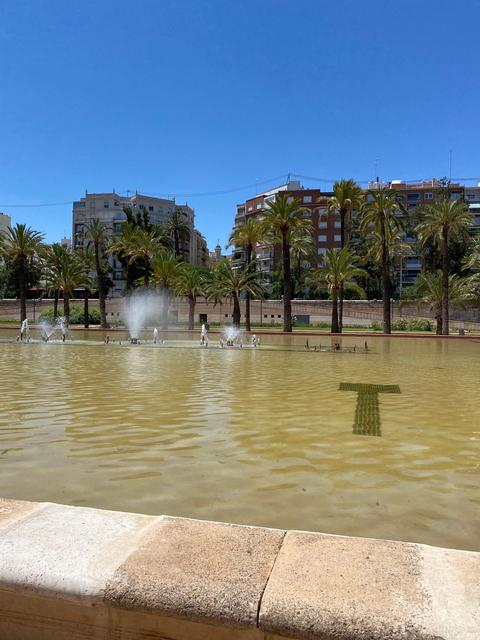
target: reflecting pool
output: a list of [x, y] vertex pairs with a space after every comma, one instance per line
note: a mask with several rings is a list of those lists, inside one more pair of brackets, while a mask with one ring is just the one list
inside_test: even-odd
[[[165, 346], [102, 344], [103, 335], [92, 332], [85, 342], [76, 344], [0, 344], [0, 496], [156, 514], [167, 514], [251, 524], [412, 541], [480, 551], [480, 407], [478, 389], [480, 378], [480, 341], [466, 338], [458, 340], [368, 338], [368, 351], [364, 351], [364, 338], [342, 337], [340, 352], [313, 351], [314, 345], [331, 346], [330, 337], [309, 337], [310, 351], [304, 351], [305, 337], [262, 336], [258, 349], [219, 349], [217, 336], [211, 334], [209, 349], [198, 348], [198, 337], [188, 343], [185, 336], [168, 336]], [[13, 340], [13, 331], [4, 331], [0, 338]]]

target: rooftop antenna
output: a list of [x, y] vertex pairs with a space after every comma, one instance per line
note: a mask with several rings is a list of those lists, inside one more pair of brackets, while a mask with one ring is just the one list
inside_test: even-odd
[[374, 174], [376, 177], [376, 182], [379, 182], [378, 172], [379, 158], [377, 157], [374, 162]]

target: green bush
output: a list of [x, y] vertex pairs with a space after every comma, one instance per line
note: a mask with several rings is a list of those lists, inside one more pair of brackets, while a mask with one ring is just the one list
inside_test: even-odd
[[433, 325], [431, 321], [427, 319], [409, 319], [403, 318], [398, 320], [393, 323], [392, 328], [395, 331], [415, 331], [428, 332], [433, 330]]
[[378, 322], [374, 320], [374, 321], [371, 322], [371, 329], [374, 331], [382, 331], [383, 329], [383, 325]]
[[[83, 306], [77, 305], [71, 305], [69, 323], [73, 325], [84, 325], [84, 311]], [[100, 312], [95, 308], [89, 308], [89, 324], [100, 324]], [[54, 316], [53, 308], [49, 308], [41, 313], [39, 316], [39, 321], [44, 320], [51, 322], [53, 322], [53, 314]], [[63, 315], [63, 309], [61, 303], [59, 306], [59, 315]]]

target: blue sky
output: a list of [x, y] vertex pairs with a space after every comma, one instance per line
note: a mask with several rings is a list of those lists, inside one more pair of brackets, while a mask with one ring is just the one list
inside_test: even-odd
[[[350, 177], [366, 181], [378, 173], [382, 179], [416, 179], [449, 174], [449, 149], [453, 150], [452, 176], [480, 177], [479, 150], [480, 117], [480, 84], [478, 80], [480, 5], [476, 0], [402, 0], [394, 1], [250, 0], [129, 0], [0, 0], [0, 209], [46, 233], [52, 242], [71, 230], [71, 206], [15, 207], [7, 205], [71, 202], [86, 191], [133, 190], [154, 194], [178, 194], [178, 202], [188, 201], [196, 210], [197, 224], [211, 246], [227, 241], [237, 203], [256, 192], [255, 186], [220, 195], [184, 195], [224, 191], [258, 183], [259, 190], [280, 182], [288, 172], [328, 179]], [[303, 184], [328, 188], [329, 184], [306, 180]]]

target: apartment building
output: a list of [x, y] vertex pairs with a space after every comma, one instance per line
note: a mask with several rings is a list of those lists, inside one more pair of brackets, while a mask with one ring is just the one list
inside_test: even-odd
[[[340, 226], [340, 218], [338, 213], [331, 213], [327, 212], [328, 199], [332, 196], [333, 192], [323, 192], [318, 189], [308, 189], [303, 187], [299, 181], [293, 180], [274, 189], [260, 193], [237, 206], [234, 224], [234, 228], [243, 224], [253, 217], [260, 218], [265, 207], [281, 193], [287, 194], [287, 198], [297, 199], [305, 210], [302, 215], [310, 219], [312, 226], [312, 238], [314, 246], [314, 254], [310, 259], [305, 261], [305, 266], [317, 266], [319, 257], [325, 254], [328, 247], [341, 247]], [[256, 261], [266, 284], [271, 282], [273, 272], [277, 269], [280, 256], [280, 247], [263, 244], [256, 246]], [[245, 253], [242, 247], [235, 246], [232, 257], [233, 266], [239, 267], [245, 263]]]
[[0, 233], [4, 232], [9, 228], [7, 227], [11, 227], [11, 218], [8, 214], [1, 212], [0, 213]]
[[[90, 193], [86, 192], [84, 197], [73, 203], [73, 213], [72, 240], [74, 248], [82, 247], [85, 241], [84, 234], [86, 226], [94, 219], [98, 219], [105, 224], [112, 238], [119, 236], [126, 221], [124, 209], [129, 208], [135, 213], [140, 212], [147, 212], [151, 224], [165, 224], [171, 217], [175, 210], [181, 210], [185, 215], [192, 230], [188, 243], [181, 247], [183, 259], [192, 264], [208, 264], [208, 252], [205, 239], [194, 226], [195, 218], [194, 210], [186, 204], [180, 205], [173, 200], [148, 196], [137, 193], [127, 196], [121, 196], [114, 191], [110, 193]], [[117, 296], [122, 295], [126, 286], [125, 274], [121, 262], [113, 256], [110, 260], [112, 268], [112, 276], [114, 284], [112, 295]]]
[[[263, 210], [269, 201], [274, 200], [278, 193], [286, 192], [289, 198], [296, 198], [306, 210], [303, 215], [310, 218], [312, 225], [312, 237], [314, 242], [316, 262], [324, 254], [327, 248], [341, 247], [340, 224], [340, 217], [338, 212], [327, 213], [328, 200], [334, 193], [305, 188], [297, 181], [291, 181], [286, 184], [255, 196], [236, 206], [234, 228], [244, 223], [251, 217], [260, 217]], [[403, 204], [409, 213], [413, 215], [416, 209], [433, 203], [442, 183], [436, 179], [415, 182], [407, 182], [399, 180], [388, 182], [375, 181], [368, 184], [367, 190], [387, 188], [397, 191], [399, 201]], [[474, 187], [467, 187], [457, 183], [449, 184], [451, 200], [458, 200], [464, 198], [472, 214], [472, 232], [480, 232], [480, 183]], [[271, 281], [272, 273], [276, 270], [280, 256], [280, 247], [276, 246], [259, 245], [256, 249], [257, 262], [266, 282]], [[399, 268], [400, 276], [400, 289], [413, 283], [422, 269], [420, 256], [411, 255], [400, 260]], [[244, 249], [235, 246], [233, 254], [233, 266], [242, 266], [245, 260]], [[416, 238], [407, 235], [406, 240], [413, 243]], [[372, 197], [366, 193], [365, 198]], [[311, 266], [307, 261], [306, 266]]]

